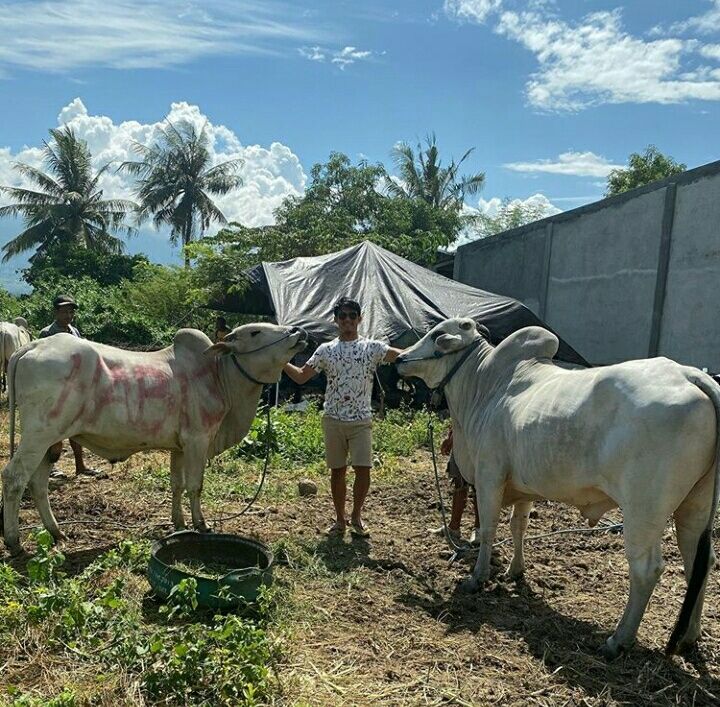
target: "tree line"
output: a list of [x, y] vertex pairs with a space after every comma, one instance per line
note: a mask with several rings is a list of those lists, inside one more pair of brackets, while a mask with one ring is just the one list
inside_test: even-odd
[[[368, 239], [414, 262], [431, 265], [440, 249], [450, 247], [464, 228], [480, 238], [544, 217], [541, 206], [505, 201], [495, 216], [479, 214], [466, 207], [466, 198], [479, 192], [485, 184], [485, 173], [461, 173], [474, 149], [467, 150], [460, 159], [444, 162], [434, 134], [419, 144], [398, 143], [391, 151], [394, 174], [381, 163], [353, 162], [344, 153], [332, 152], [326, 162], [313, 165], [305, 193], [287, 197], [276, 211], [273, 225], [254, 227], [228, 222], [215, 199], [241, 186], [241, 159], [214, 164], [207, 130], [183, 121], [164, 125], [150, 145], [134, 144], [135, 160], [93, 168], [91, 151], [70, 126], [51, 130], [49, 140], [43, 143], [44, 171], [22, 162], [12, 165], [31, 187], [0, 186], [0, 191], [11, 203], [0, 208], [0, 215], [22, 218], [22, 230], [2, 248], [4, 262], [21, 253], [33, 252], [21, 276], [33, 291], [18, 298], [0, 291], [0, 314], [4, 317], [22, 313], [38, 329], [48, 323], [50, 299], [59, 291], [71, 292], [81, 304], [78, 320], [92, 338], [110, 343], [151, 346], [167, 342], [179, 323], [209, 329], [211, 314], [198, 306], [244, 287], [243, 272], [258, 262], [329, 253]], [[609, 175], [607, 194], [615, 194], [686, 169], [650, 145], [643, 154], [631, 154], [627, 168]], [[183, 246], [185, 268], [151, 264], [144, 255], [126, 256], [124, 239], [132, 235], [147, 221], [167, 230], [172, 243]], [[102, 176], [112, 169], [134, 176], [133, 199], [106, 199], [102, 191]], [[222, 227], [212, 238], [205, 235], [214, 223]]]

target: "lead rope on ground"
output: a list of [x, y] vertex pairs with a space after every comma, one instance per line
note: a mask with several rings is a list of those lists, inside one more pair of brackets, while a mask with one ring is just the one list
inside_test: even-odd
[[217, 522], [220, 526], [225, 522], [235, 519], [244, 515], [251, 509], [263, 489], [266, 478], [272, 451], [272, 427], [269, 396], [270, 387], [265, 387], [268, 392], [268, 397], [266, 408], [265, 443], [266, 445], [265, 456], [261, 478], [254, 495], [241, 511], [228, 515], [211, 519], [211, 522]]
[[433, 413], [429, 409], [428, 414], [428, 438], [431, 454], [435, 478], [436, 488], [438, 495], [443, 526], [443, 530], [446, 541], [454, 552], [449, 561], [449, 565], [453, 563], [459, 558], [465, 555], [469, 548], [467, 545], [460, 545], [455, 542], [449, 530], [447, 523], [443, 497], [440, 482], [434, 443], [434, 434]]

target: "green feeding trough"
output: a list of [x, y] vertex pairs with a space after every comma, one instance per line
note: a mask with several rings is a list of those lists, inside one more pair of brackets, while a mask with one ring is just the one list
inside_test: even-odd
[[225, 609], [256, 601], [261, 585], [270, 585], [272, 578], [273, 554], [267, 546], [251, 538], [228, 534], [200, 533], [193, 531], [181, 531], [154, 542], [148, 567], [148, 579], [154, 591], [162, 598], [167, 598], [174, 586], [184, 579], [192, 577], [197, 581], [198, 605], [206, 608]]

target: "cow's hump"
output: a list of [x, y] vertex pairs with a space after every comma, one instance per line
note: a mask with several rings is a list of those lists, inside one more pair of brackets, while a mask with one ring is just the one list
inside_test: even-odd
[[533, 326], [523, 328], [506, 337], [493, 351], [493, 365], [504, 368], [513, 366], [523, 360], [538, 359], [552, 359], [558, 351], [559, 345], [559, 340], [557, 336], [542, 327]]
[[212, 343], [208, 336], [198, 330], [189, 328], [179, 329], [174, 338], [173, 343], [176, 355], [188, 354], [193, 355], [202, 355], [206, 349], [212, 345]]

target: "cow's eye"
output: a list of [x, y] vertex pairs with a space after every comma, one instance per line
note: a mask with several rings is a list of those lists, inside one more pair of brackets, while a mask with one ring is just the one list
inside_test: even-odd
[[261, 333], [259, 332], [261, 331], [253, 331], [255, 332], [251, 332], [251, 337], [254, 337]]

